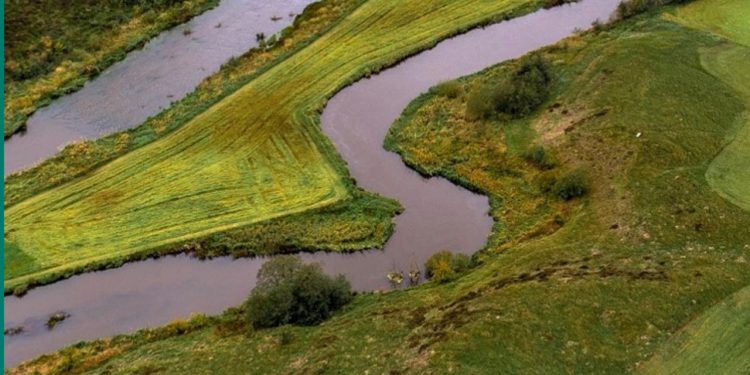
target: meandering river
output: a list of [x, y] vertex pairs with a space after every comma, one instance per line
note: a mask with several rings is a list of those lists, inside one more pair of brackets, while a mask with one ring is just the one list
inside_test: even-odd
[[[389, 127], [413, 98], [439, 82], [469, 74], [502, 61], [517, 57], [566, 37], [576, 30], [588, 28], [594, 20], [606, 20], [620, 0], [584, 0], [577, 3], [546, 10], [472, 31], [442, 42], [438, 45], [368, 79], [363, 79], [335, 95], [329, 102], [322, 116], [322, 129], [332, 140], [361, 187], [399, 200], [406, 210], [396, 218], [396, 227], [384, 250], [374, 250], [350, 254], [328, 253], [303, 254], [304, 260], [321, 262], [328, 273], [344, 273], [358, 291], [388, 288], [387, 273], [393, 270], [407, 271], [416, 265], [421, 266], [430, 255], [444, 248], [471, 254], [482, 247], [492, 227], [487, 198], [470, 192], [441, 178], [424, 178], [405, 166], [398, 155], [384, 151], [382, 142]], [[127, 264], [121, 268], [85, 274], [32, 290], [23, 298], [5, 297], [5, 328], [24, 325], [25, 331], [17, 336], [5, 337], [5, 367], [79, 341], [133, 331], [140, 328], [160, 325], [195, 312], [214, 314], [241, 302], [253, 286], [256, 272], [266, 258], [240, 259], [219, 258], [207, 261], [200, 261], [181, 255]], [[51, 331], [43, 327], [47, 317], [60, 309], [72, 315]], [[130, 104], [126, 102], [112, 111], [125, 117]], [[129, 87], [125, 86], [108, 86], [115, 94]], [[126, 122], [135, 127], [142, 119]], [[26, 134], [31, 143], [36, 133]], [[101, 91], [91, 91], [91, 95], [101, 95]], [[222, 11], [223, 2], [215, 11]], [[151, 58], [164, 58], [158, 54]]]

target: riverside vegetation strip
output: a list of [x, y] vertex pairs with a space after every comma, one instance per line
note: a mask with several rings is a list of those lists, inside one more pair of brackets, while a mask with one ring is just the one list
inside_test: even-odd
[[4, 136], [8, 137], [25, 126], [27, 118], [37, 109], [46, 105], [55, 98], [78, 89], [88, 80], [115, 62], [125, 57], [126, 53], [139, 47], [162, 31], [181, 23], [215, 6], [219, 0], [153, 0], [121, 1], [117, 0], [95, 1], [88, 0], [71, 2], [62, 6], [54, 0], [16, 2], [9, 6], [10, 0], [5, 1], [5, 17], [6, 31], [4, 43], [5, 70], [4, 93], [5, 97], [4, 120]]
[[[437, 0], [418, 4], [402, 1], [369, 1], [361, 5], [329, 31], [305, 47], [289, 55], [237, 90], [167, 135], [121, 156], [85, 175], [6, 207], [6, 243], [11, 251], [6, 254], [6, 291], [31, 283], [47, 282], [93, 265], [112, 264], [171, 245], [262, 222], [348, 202], [362, 193], [355, 189], [342, 162], [331, 145], [318, 129], [318, 113], [328, 97], [354, 80], [392, 64], [449, 36], [472, 27], [537, 8], [542, 3], [523, 0], [450, 2]], [[393, 202], [380, 200], [381, 211], [395, 211]], [[27, 176], [39, 176], [31, 170]]]
[[[108, 374], [142, 372], [182, 373], [359, 372], [374, 368], [395, 373], [485, 372], [580, 373], [616, 373], [644, 371], [666, 365], [648, 361], [669, 362], [677, 370], [683, 358], [706, 359], [688, 362], [697, 373], [708, 373], [719, 364], [726, 343], [736, 343], [733, 366], [742, 366], [750, 347], [743, 337], [750, 255], [750, 213], [715, 193], [705, 176], [717, 154], [738, 134], [737, 120], [748, 108], [742, 94], [703, 65], [702, 55], [718, 47], [738, 47], [736, 42], [680, 22], [682, 8], [668, 7], [569, 39], [539, 52], [550, 62], [554, 79], [550, 96], [540, 109], [525, 118], [466, 121], [464, 111], [468, 94], [478, 85], [505, 81], [520, 62], [507, 62], [460, 80], [450, 91], [438, 87], [413, 102], [388, 137], [387, 145], [425, 173], [442, 175], [490, 195], [497, 224], [489, 247], [475, 258], [483, 264], [451, 283], [429, 285], [380, 295], [362, 294], [330, 320], [316, 327], [285, 327], [254, 332], [243, 330], [234, 311], [215, 318], [200, 317], [160, 328], [74, 346], [14, 369], [11, 373], [61, 370]], [[544, 182], [575, 167], [584, 167], [592, 181], [589, 196], [566, 203], [543, 191]], [[541, 145], [556, 158], [552, 170], [528, 161], [524, 154], [531, 145]], [[743, 0], [723, 2], [716, 7], [732, 6], [747, 15], [750, 11]], [[689, 341], [686, 352], [673, 349]], [[743, 66], [729, 66], [725, 71], [741, 71]], [[718, 329], [728, 333], [732, 340], [717, 335]], [[714, 2], [699, 0], [691, 6]]]

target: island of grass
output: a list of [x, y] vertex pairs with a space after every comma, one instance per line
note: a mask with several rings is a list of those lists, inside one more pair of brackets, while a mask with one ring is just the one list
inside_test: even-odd
[[4, 67], [5, 76], [4, 85], [4, 134], [6, 138], [24, 128], [29, 115], [55, 98], [79, 89], [85, 82], [125, 56], [128, 52], [138, 48], [162, 31], [187, 21], [191, 18], [215, 6], [219, 0], [144, 0], [132, 1], [110, 0], [101, 1], [93, 0], [74, 1], [61, 5], [56, 0], [21, 1], [9, 6], [6, 0], [5, 12]]
[[[24, 290], [26, 285], [50, 282], [76, 272], [120, 264], [126, 260], [165, 251], [182, 244], [300, 214], [341, 207], [367, 195], [371, 199], [365, 205], [391, 216], [399, 209], [393, 202], [358, 191], [338, 154], [319, 129], [319, 113], [328, 98], [344, 86], [461, 31], [538, 8], [544, 2], [523, 0], [446, 2], [437, 0], [417, 3], [374, 0], [359, 5], [318, 38], [274, 61], [243, 85], [166, 134], [117, 157], [105, 156], [103, 162], [58, 185], [45, 181], [65, 179], [67, 175], [41, 173], [56, 162], [48, 163], [8, 181], [5, 217], [5, 240], [12, 252], [5, 252], [5, 291]], [[382, 243], [388, 235], [381, 214], [372, 225], [378, 233], [358, 242], [338, 246], [358, 249]], [[113, 138], [116, 148], [127, 149], [130, 141], [128, 132]], [[69, 152], [87, 155], [86, 144], [71, 147]], [[326, 242], [340, 244], [340, 237]], [[14, 199], [19, 192], [24, 199]]]
[[[424, 173], [442, 175], [490, 196], [497, 224], [488, 247], [475, 258], [480, 264], [456, 280], [386, 293], [359, 295], [331, 319], [316, 327], [290, 326], [254, 331], [242, 324], [243, 311], [234, 310], [215, 318], [200, 317], [160, 328], [74, 346], [10, 370], [19, 374], [61, 369], [97, 374], [147, 372], [176, 373], [362, 373], [368, 370], [395, 373], [615, 373], [677, 371], [704, 373], [747, 368], [747, 287], [750, 283], [750, 212], [721, 195], [706, 176], [716, 158], [739, 135], [738, 121], [750, 107], [733, 78], [706, 66], [706, 54], [745, 47], [733, 37], [687, 23], [684, 11], [709, 4], [749, 15], [750, 5], [744, 0], [721, 1], [697, 0], [689, 6], [652, 11], [569, 39], [531, 55], [436, 88], [411, 103], [388, 137], [387, 146]], [[545, 100], [528, 115], [514, 116], [496, 112], [471, 120], [466, 117], [467, 103], [475, 90], [492, 89], [509, 81], [536, 55], [547, 61], [551, 78]], [[553, 188], [569, 171], [583, 170], [589, 185], [585, 196], [564, 200]], [[729, 65], [722, 72], [743, 72], [744, 65]], [[724, 59], [722, 63], [737, 64], [737, 59]]]

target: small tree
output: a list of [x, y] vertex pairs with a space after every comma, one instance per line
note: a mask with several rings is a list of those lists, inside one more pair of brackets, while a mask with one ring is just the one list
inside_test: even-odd
[[496, 88], [493, 100], [497, 111], [516, 117], [522, 117], [528, 115], [541, 105], [547, 98], [549, 94], [552, 77], [547, 63], [540, 55], [534, 55], [526, 60], [521, 65], [514, 73], [510, 79], [505, 81]]
[[265, 263], [258, 272], [257, 285], [244, 305], [250, 322], [255, 328], [264, 328], [288, 324], [315, 325], [326, 319], [352, 299], [351, 285], [342, 274], [334, 278], [324, 274], [319, 264], [303, 264], [298, 257], [290, 256], [277, 256]]

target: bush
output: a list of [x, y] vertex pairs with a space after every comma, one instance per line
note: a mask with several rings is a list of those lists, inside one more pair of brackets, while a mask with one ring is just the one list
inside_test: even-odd
[[441, 283], [453, 280], [460, 274], [469, 268], [471, 263], [469, 256], [462, 254], [454, 254], [447, 250], [443, 250], [432, 255], [425, 264], [427, 277], [437, 282]]
[[525, 116], [537, 109], [547, 98], [549, 94], [552, 77], [547, 62], [540, 55], [535, 55], [525, 60], [522, 64], [514, 73], [510, 79], [505, 81], [497, 87], [493, 95], [493, 101], [495, 109], [499, 112], [507, 114], [517, 118]]
[[552, 154], [546, 151], [544, 147], [540, 145], [537, 145], [532, 147], [525, 152], [523, 156], [525, 160], [535, 165], [539, 168], [543, 170], [553, 169], [557, 164], [556, 160]]
[[352, 299], [351, 286], [342, 274], [334, 278], [324, 274], [319, 264], [303, 264], [299, 257], [289, 256], [277, 256], [265, 263], [258, 272], [257, 285], [244, 305], [250, 322], [254, 328], [262, 328], [273, 327], [287, 324], [314, 325], [322, 322]]
[[460, 82], [456, 81], [447, 81], [442, 83], [441, 83], [435, 87], [435, 91], [437, 95], [443, 96], [452, 99], [454, 99], [460, 96], [462, 92], [462, 86]]
[[564, 200], [569, 200], [583, 196], [589, 191], [589, 183], [585, 172], [579, 169], [570, 172], [562, 176], [555, 184], [553, 190], [558, 197]]
[[465, 114], [465, 118], [470, 121], [474, 121], [491, 116], [494, 112], [493, 105], [491, 101], [492, 91], [489, 87], [482, 85], [474, 86], [469, 93], [466, 104]]
[[466, 119], [472, 121], [488, 117], [496, 113], [503, 113], [518, 118], [528, 115], [539, 107], [546, 100], [549, 95], [552, 77], [548, 64], [544, 58], [538, 55], [534, 55], [525, 59], [517, 69], [511, 74], [510, 78], [495, 86], [487, 85], [477, 85], [469, 93], [466, 104]]

